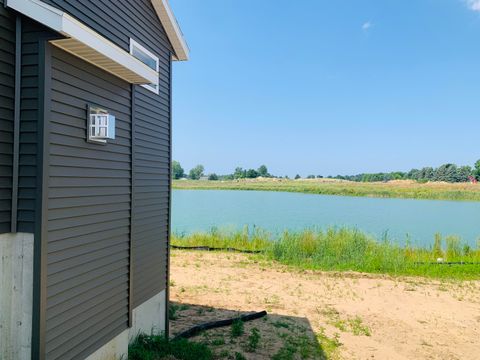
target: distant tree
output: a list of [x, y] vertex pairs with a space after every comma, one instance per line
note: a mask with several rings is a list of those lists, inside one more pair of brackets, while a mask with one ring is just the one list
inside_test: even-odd
[[309, 175], [308, 174], [307, 179], [315, 179], [315, 175]]
[[405, 178], [406, 176], [406, 174], [402, 172], [398, 171], [396, 172], [394, 172], [390, 173], [391, 177], [391, 179], [396, 180], [401, 180]]
[[287, 175], [286, 174], [284, 178], [286, 179], [289, 179], [289, 176]]
[[219, 180], [218, 179], [218, 178], [217, 174], [213, 173], [208, 176], [208, 180], [213, 181]]
[[431, 167], [425, 167], [421, 169], [419, 175], [419, 180], [423, 180], [430, 181], [434, 180], [435, 174], [435, 170]]
[[257, 178], [259, 175], [257, 171], [253, 169], [249, 169], [246, 173], [246, 178]]
[[204, 166], [202, 165], [198, 165], [189, 171], [189, 178], [193, 180], [198, 180], [203, 176], [204, 170]]
[[434, 180], [436, 181], [453, 182], [457, 182], [456, 177], [457, 169], [457, 165], [448, 163], [443, 165], [438, 168], [435, 172]]
[[261, 165], [257, 170], [258, 175], [262, 177], [270, 177], [270, 174], [268, 173], [268, 169], [265, 165]]
[[414, 180], [419, 180], [420, 172], [421, 171], [417, 169], [413, 169], [405, 176], [409, 179]]
[[459, 167], [457, 172], [458, 174], [458, 181], [461, 182], [468, 182], [470, 176], [473, 176], [473, 171], [471, 167], [469, 166], [463, 166]]
[[316, 176], [318, 179], [322, 179], [324, 177], [322, 175], [318, 175]]
[[295, 177], [296, 181], [298, 179], [301, 179], [301, 177], [298, 173]]
[[475, 163], [475, 167], [474, 174], [475, 178], [480, 181], [480, 160], [479, 160]]
[[184, 169], [183, 169], [178, 161], [173, 161], [172, 164], [172, 175], [174, 179], [179, 179], [184, 177], [185, 175]]
[[246, 170], [240, 167], [236, 167], [233, 176], [236, 179], [241, 179], [246, 177]]

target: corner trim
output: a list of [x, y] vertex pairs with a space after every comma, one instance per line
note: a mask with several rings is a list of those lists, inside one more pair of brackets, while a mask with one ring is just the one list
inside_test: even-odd
[[19, 174], [19, 161], [20, 139], [20, 122], [21, 100], [21, 70], [22, 48], [22, 21], [21, 16], [17, 15], [16, 20], [15, 68], [15, 86], [14, 109], [14, 119], [13, 150], [12, 190], [11, 203], [11, 233], [16, 233], [17, 231], [18, 213], [17, 215], [18, 207], [18, 196]]
[[49, 149], [50, 126], [49, 120], [51, 99], [51, 46], [46, 39], [39, 39], [39, 88], [40, 92], [38, 113], [39, 117], [38, 146], [41, 151], [37, 151], [37, 164], [38, 168], [37, 172], [35, 238], [34, 245], [34, 274], [32, 334], [32, 359], [37, 360], [44, 360], [46, 356], [46, 323], [47, 301], [47, 258], [48, 224], [46, 215], [48, 208], [48, 172], [50, 147]]
[[132, 84], [131, 89], [131, 181], [130, 226], [130, 238], [129, 261], [129, 289], [128, 312], [128, 325], [130, 329], [133, 325], [133, 317], [134, 295], [134, 291], [133, 287], [134, 281], [134, 265], [133, 261], [134, 253], [134, 218], [135, 214], [134, 210], [135, 178], [135, 141], [134, 139], [136, 130], [135, 121], [135, 100], [136, 86]]
[[173, 131], [172, 126], [172, 77], [172, 63], [170, 60], [169, 65], [169, 164], [168, 168], [169, 170], [168, 175], [169, 179], [168, 216], [168, 224], [166, 256], [166, 285], [165, 290], [166, 294], [165, 311], [165, 335], [168, 339], [170, 334], [169, 319], [170, 295], [170, 247], [172, 215], [172, 171], [171, 167], [173, 157], [172, 156], [172, 135]]

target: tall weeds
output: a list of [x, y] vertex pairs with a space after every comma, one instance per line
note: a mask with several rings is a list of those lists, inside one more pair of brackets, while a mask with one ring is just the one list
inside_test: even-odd
[[[458, 237], [448, 236], [444, 240], [440, 234], [436, 235], [431, 247], [416, 247], [408, 245], [402, 247], [390, 241], [386, 235], [379, 242], [373, 237], [358, 230], [347, 228], [330, 228], [323, 230], [286, 231], [277, 237], [273, 237], [263, 230], [256, 228], [251, 231], [246, 228], [241, 231], [235, 232], [224, 232], [214, 229], [207, 233], [198, 233], [182, 236], [174, 235], [171, 244], [185, 246], [206, 246], [218, 248], [236, 248], [242, 250], [261, 250], [264, 259], [277, 261], [281, 263], [305, 269], [345, 271], [355, 271], [371, 273], [380, 273], [396, 275], [415, 275], [439, 278], [480, 278], [480, 247], [474, 248], [462, 243]], [[445, 264], [454, 262], [475, 263], [477, 264]]]

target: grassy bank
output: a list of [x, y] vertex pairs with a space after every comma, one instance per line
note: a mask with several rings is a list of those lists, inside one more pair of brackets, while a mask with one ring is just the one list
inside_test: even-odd
[[202, 181], [178, 180], [173, 182], [174, 189], [234, 190], [251, 190], [295, 192], [315, 194], [348, 196], [392, 198], [432, 199], [441, 200], [480, 201], [480, 185], [467, 183], [427, 183], [423, 184], [412, 181], [393, 181], [385, 183], [364, 183], [324, 179], [306, 180], [271, 179], [255, 179], [251, 180], [213, 181]]
[[405, 275], [420, 276], [443, 279], [480, 279], [480, 264], [467, 264], [455, 265], [438, 264], [437, 259], [442, 258], [444, 262], [467, 262], [480, 263], [480, 242], [475, 249], [463, 243], [456, 237], [451, 236], [444, 238], [437, 234], [431, 246], [422, 248], [410, 246], [401, 247], [390, 242], [387, 238], [378, 240], [357, 230], [345, 228], [331, 228], [325, 231], [319, 231], [307, 230], [299, 232], [285, 232], [277, 238], [273, 238], [267, 233], [258, 229], [254, 231], [222, 232], [217, 230], [213, 230], [207, 233], [198, 233], [184, 236], [172, 235], [172, 244], [180, 246], [206, 246], [218, 248], [225, 248], [229, 247], [245, 250], [261, 250], [259, 257], [303, 269], [334, 271], [353, 271], [396, 275]]

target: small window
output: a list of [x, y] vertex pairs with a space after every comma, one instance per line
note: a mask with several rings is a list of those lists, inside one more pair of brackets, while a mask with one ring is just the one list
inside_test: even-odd
[[90, 106], [90, 104], [87, 108], [88, 117], [87, 115], [87, 142], [93, 143], [106, 144], [108, 139], [115, 139], [115, 116], [112, 115], [106, 110], [96, 106]]
[[[152, 69], [158, 73], [159, 71], [159, 58], [145, 48], [134, 40], [130, 38], [130, 54]], [[159, 93], [159, 83], [158, 78], [156, 82], [157, 83], [141, 85], [145, 88], [157, 94]]]

